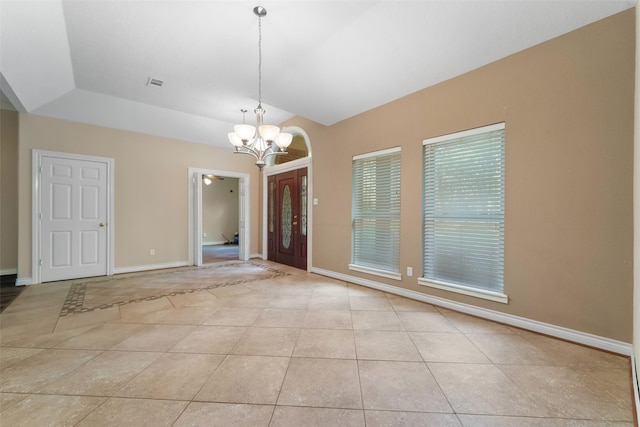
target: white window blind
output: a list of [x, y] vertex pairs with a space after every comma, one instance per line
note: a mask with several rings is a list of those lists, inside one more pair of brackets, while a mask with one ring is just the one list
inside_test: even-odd
[[373, 273], [382, 272], [399, 273], [400, 210], [400, 148], [390, 149], [353, 157], [352, 205], [352, 269], [366, 268], [370, 270], [360, 270]]
[[430, 139], [424, 141], [424, 234], [423, 267], [424, 279], [443, 284], [459, 285], [497, 293], [503, 293], [504, 237], [504, 122], [486, 127]]

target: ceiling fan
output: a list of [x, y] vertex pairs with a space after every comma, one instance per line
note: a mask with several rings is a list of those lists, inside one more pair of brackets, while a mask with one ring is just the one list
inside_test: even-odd
[[206, 185], [210, 185], [213, 181], [214, 180], [223, 180], [226, 178], [210, 174], [203, 174], [202, 177], [203, 181], [205, 184]]

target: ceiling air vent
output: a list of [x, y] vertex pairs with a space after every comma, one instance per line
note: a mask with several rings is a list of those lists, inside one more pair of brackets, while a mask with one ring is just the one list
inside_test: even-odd
[[162, 80], [157, 79], [149, 77], [146, 85], [148, 86], [152, 85], [153, 86], [162, 87], [164, 83]]

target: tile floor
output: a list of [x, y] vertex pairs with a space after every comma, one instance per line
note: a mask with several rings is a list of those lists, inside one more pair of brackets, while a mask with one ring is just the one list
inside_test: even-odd
[[633, 426], [633, 414], [629, 359], [276, 264], [261, 261], [224, 263], [200, 269], [194, 268], [29, 286], [0, 317], [0, 426], [14, 426], [384, 426]]

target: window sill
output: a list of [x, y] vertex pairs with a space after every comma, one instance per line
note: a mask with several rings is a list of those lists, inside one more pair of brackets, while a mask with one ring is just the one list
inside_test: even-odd
[[505, 304], [508, 304], [508, 296], [502, 293], [479, 289], [461, 285], [443, 282], [434, 281], [422, 278], [418, 278], [418, 284], [421, 285], [434, 288], [475, 297], [493, 301]]
[[402, 280], [401, 274], [383, 270], [367, 267], [360, 266], [353, 264], [349, 264], [349, 269], [351, 270], [383, 277], [395, 280]]

